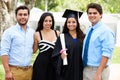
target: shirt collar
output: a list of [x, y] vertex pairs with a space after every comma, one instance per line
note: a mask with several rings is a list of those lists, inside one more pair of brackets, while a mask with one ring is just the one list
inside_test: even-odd
[[102, 23], [100, 20], [99, 22], [98, 22], [93, 26], [91, 27], [94, 29], [98, 28], [98, 26], [99, 28]]
[[[16, 25], [17, 29], [22, 30], [24, 29], [17, 23]], [[27, 24], [27, 30], [30, 28]]]

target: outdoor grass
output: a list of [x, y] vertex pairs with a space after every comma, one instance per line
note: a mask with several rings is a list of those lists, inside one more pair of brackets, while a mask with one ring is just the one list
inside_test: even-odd
[[114, 52], [112, 57], [111, 64], [120, 64], [120, 47], [115, 47]]
[[[115, 48], [112, 59], [111, 60], [111, 64], [120, 64], [120, 58], [119, 60], [120, 56], [120, 47], [115, 47]], [[3, 67], [1, 63], [1, 57], [0, 60], [0, 80], [4, 80], [4, 71]], [[32, 60], [31, 64], [33, 64], [35, 59], [38, 54], [38, 50], [34, 55], [33, 53]]]

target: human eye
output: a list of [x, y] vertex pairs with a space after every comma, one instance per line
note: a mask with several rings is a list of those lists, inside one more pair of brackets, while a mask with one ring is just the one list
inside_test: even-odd
[[22, 16], [22, 14], [20, 13], [17, 15]]
[[92, 14], [96, 15], [98, 13], [96, 12], [88, 12], [89, 15], [93, 15]]
[[49, 20], [49, 22], [52, 22], [52, 20]]
[[24, 16], [27, 16], [27, 14], [24, 14]]
[[47, 22], [47, 20], [44, 20], [44, 22]]
[[71, 23], [69, 20], [67, 23]]
[[93, 13], [89, 12], [87, 13], [90, 15]]
[[98, 13], [97, 12], [93, 12], [94, 15]]
[[76, 21], [72, 21], [72, 23], [76, 23]]

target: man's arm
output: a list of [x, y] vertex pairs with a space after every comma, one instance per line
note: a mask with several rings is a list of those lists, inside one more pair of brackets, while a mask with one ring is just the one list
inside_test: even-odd
[[8, 62], [8, 56], [7, 55], [3, 55], [2, 58], [2, 62], [5, 72], [5, 80], [10, 80], [8, 79], [13, 80], [14, 80], [11, 72], [10, 69]]
[[101, 80], [101, 76], [104, 69], [105, 68], [108, 61], [108, 57], [102, 56], [102, 58], [99, 66], [94, 77], [94, 80]]

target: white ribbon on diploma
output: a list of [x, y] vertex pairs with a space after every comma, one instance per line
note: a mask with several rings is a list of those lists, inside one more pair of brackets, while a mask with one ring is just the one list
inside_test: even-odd
[[[64, 33], [63, 35], [61, 32], [60, 37], [62, 48], [62, 50], [65, 50], [64, 52], [66, 56], [67, 54], [66, 52], [65, 41]], [[63, 59], [63, 65], [68, 65], [67, 60], [67, 56]]]

